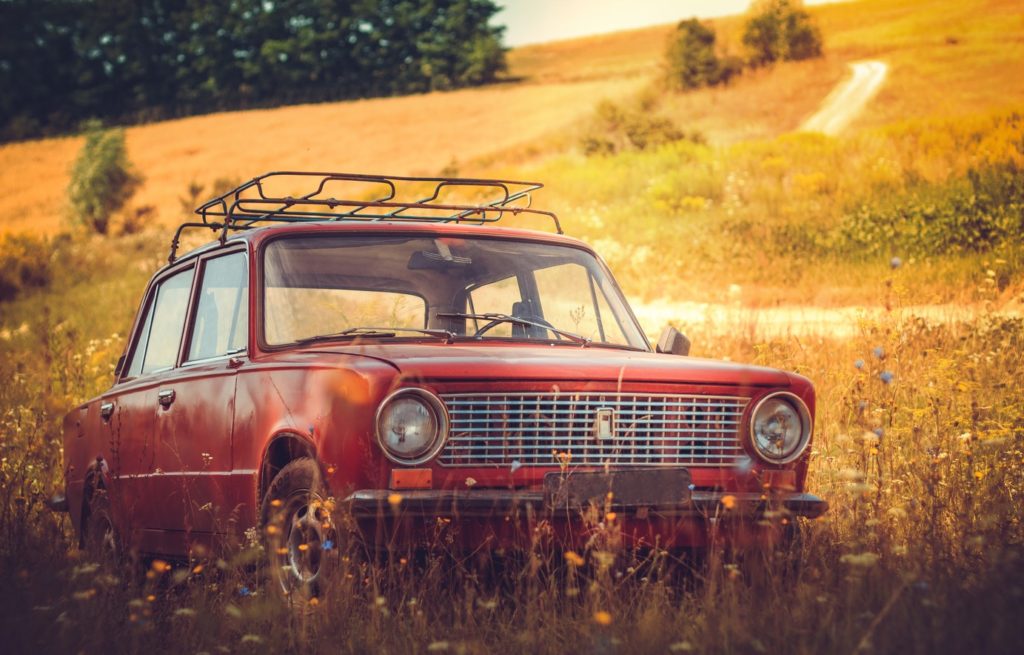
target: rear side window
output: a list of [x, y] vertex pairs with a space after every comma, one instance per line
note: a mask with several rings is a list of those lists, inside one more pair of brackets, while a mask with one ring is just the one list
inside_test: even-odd
[[242, 252], [207, 260], [204, 266], [195, 320], [193, 325], [187, 361], [194, 361], [223, 356], [245, 350], [247, 336], [248, 301], [246, 260]]
[[174, 366], [179, 348], [195, 269], [191, 268], [173, 275], [159, 284], [151, 301], [141, 328], [128, 372], [128, 377], [135, 377]]

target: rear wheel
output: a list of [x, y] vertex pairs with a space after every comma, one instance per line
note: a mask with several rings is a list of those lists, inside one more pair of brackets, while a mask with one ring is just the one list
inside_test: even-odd
[[267, 551], [271, 578], [283, 594], [294, 602], [307, 604], [323, 596], [337, 550], [337, 534], [328, 504], [329, 494], [317, 464], [312, 458], [300, 458], [284, 466], [273, 479], [263, 500], [261, 511], [265, 547]]

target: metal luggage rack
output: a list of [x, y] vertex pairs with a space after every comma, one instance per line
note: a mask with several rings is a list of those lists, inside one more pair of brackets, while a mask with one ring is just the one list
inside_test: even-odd
[[[362, 174], [294, 171], [275, 171], [258, 176], [229, 191], [202, 204], [194, 212], [202, 218], [202, 222], [186, 222], [179, 226], [172, 241], [169, 262], [174, 262], [182, 231], [192, 228], [206, 228], [220, 232], [220, 240], [224, 242], [229, 231], [250, 229], [269, 223], [298, 223], [328, 221], [395, 221], [472, 224], [481, 225], [500, 221], [508, 212], [514, 215], [525, 214], [550, 218], [558, 234], [564, 233], [555, 213], [531, 207], [531, 193], [543, 187], [542, 183], [494, 179], [368, 175]], [[381, 186], [381, 192], [368, 199], [327, 197], [327, 187], [334, 182]], [[497, 199], [477, 204], [443, 202], [442, 192], [450, 189], [477, 191], [496, 190]], [[302, 195], [276, 195], [268, 192], [268, 186], [289, 182], [314, 190]], [[407, 187], [429, 188], [428, 195], [412, 200], [401, 200], [399, 191]]]

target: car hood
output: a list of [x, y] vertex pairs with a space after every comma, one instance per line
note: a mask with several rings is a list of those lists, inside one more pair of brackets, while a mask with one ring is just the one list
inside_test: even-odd
[[705, 359], [598, 347], [582, 347], [497, 343], [384, 343], [324, 345], [303, 349], [304, 353], [329, 353], [369, 357], [390, 364], [404, 376], [435, 380], [557, 380], [616, 381], [715, 384], [749, 386], [787, 386], [791, 381], [786, 374], [778, 370]]

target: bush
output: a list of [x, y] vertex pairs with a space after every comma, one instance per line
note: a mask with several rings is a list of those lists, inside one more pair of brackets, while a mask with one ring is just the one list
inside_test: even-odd
[[122, 208], [141, 184], [142, 179], [133, 169], [127, 157], [123, 129], [104, 130], [94, 121], [86, 127], [86, 140], [83, 148], [71, 171], [71, 182], [68, 190], [71, 207], [71, 220], [77, 225], [99, 234], [108, 234], [111, 216]]
[[748, 53], [748, 62], [753, 66], [764, 66], [778, 61], [807, 59], [821, 55], [822, 42], [820, 30], [814, 23], [808, 13], [802, 9], [799, 3], [791, 0], [764, 0], [754, 5], [753, 13], [745, 25], [742, 39]]
[[716, 52], [716, 35], [713, 29], [703, 24], [695, 18], [678, 23], [677, 29], [670, 42], [667, 54], [668, 82], [670, 88], [686, 90], [725, 83], [742, 69], [742, 63], [734, 57], [719, 58]]
[[50, 260], [50, 245], [45, 239], [24, 235], [7, 235], [0, 243], [0, 302], [12, 300], [27, 288], [39, 288], [48, 285], [51, 279]]
[[629, 109], [609, 101], [603, 101], [597, 105], [592, 123], [580, 142], [586, 155], [604, 155], [633, 150], [644, 150], [671, 142], [686, 139], [697, 141], [703, 140], [703, 136], [698, 133], [689, 136], [675, 125], [670, 119], [653, 114], [650, 107], [646, 108]]

